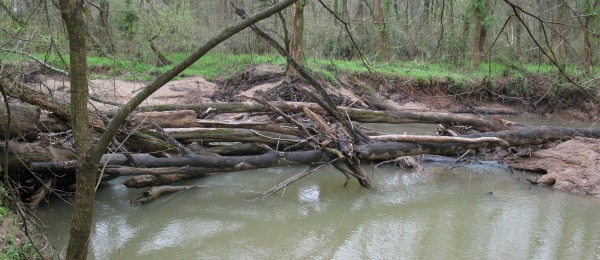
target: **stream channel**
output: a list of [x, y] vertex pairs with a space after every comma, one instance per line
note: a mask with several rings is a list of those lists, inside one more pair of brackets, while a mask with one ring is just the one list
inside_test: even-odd
[[[536, 174], [514, 171], [492, 162], [462, 165], [434, 162], [425, 164], [425, 170], [421, 172], [400, 169], [391, 165], [384, 165], [374, 169], [373, 165], [363, 165], [373, 181], [375, 188], [371, 190], [363, 189], [354, 179], [344, 188], [344, 176], [331, 167], [326, 167], [293, 184], [286, 189], [263, 200], [254, 201], [253, 197], [307, 167], [282, 167], [222, 174], [185, 182], [180, 185], [202, 184], [210, 187], [169, 194], [142, 206], [129, 206], [129, 199], [140, 196], [143, 190], [125, 188], [121, 183], [123, 179], [117, 179], [97, 192], [89, 259], [460, 259], [600, 259], [600, 199], [556, 191], [548, 187], [532, 186], [525, 180]], [[53, 246], [64, 253], [67, 243], [72, 205], [55, 198], [50, 204], [37, 209], [35, 213], [48, 227], [45, 231]], [[410, 124], [401, 126], [367, 125], [380, 131], [391, 133], [413, 133], [434, 134], [432, 125]]]

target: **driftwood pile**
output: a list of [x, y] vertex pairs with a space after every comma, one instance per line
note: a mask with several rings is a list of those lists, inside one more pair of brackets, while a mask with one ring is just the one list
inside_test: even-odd
[[[152, 187], [142, 198], [132, 200], [132, 204], [144, 203], [164, 193], [193, 188], [198, 186], [166, 186], [178, 181], [207, 176], [217, 173], [286, 165], [310, 164], [315, 168], [325, 165], [334, 165], [347, 179], [354, 178], [364, 187], [371, 187], [371, 181], [361, 168], [361, 161], [382, 161], [410, 155], [431, 154], [456, 156], [468, 150], [498, 147], [506, 149], [568, 139], [578, 136], [600, 138], [600, 130], [547, 127], [532, 128], [516, 126], [507, 121], [491, 120], [447, 113], [429, 112], [377, 111], [329, 106], [323, 95], [317, 95], [314, 89], [306, 87], [302, 90], [317, 102], [307, 103], [255, 100], [247, 102], [229, 103], [177, 104], [141, 107], [133, 113], [98, 166], [98, 182], [122, 176], [131, 176], [122, 183], [133, 188]], [[68, 125], [69, 110], [63, 105], [57, 104], [23, 84], [4, 78], [0, 82], [8, 95], [21, 102], [10, 103], [12, 121], [8, 146], [9, 171], [13, 180], [20, 183], [21, 190], [32, 207], [36, 206], [51, 194], [69, 191], [74, 183], [74, 167], [77, 156], [72, 150]], [[381, 134], [361, 127], [364, 122], [393, 124], [416, 123], [440, 124], [439, 132], [448, 135], [457, 135], [449, 126], [467, 126], [481, 133], [456, 136], [426, 136]], [[101, 132], [104, 125], [101, 117], [111, 117], [110, 112], [96, 113], [89, 126]], [[309, 170], [291, 178], [263, 195], [268, 195], [313, 172]], [[0, 124], [4, 130], [7, 117], [1, 117]], [[207, 119], [225, 115], [228, 120]]]
[[[141, 107], [132, 112], [127, 123], [115, 137], [112, 145], [98, 164], [98, 183], [123, 176], [130, 176], [122, 184], [133, 188], [151, 187], [142, 198], [132, 199], [131, 204], [143, 204], [163, 194], [201, 186], [169, 186], [178, 181], [207, 176], [218, 173], [287, 165], [310, 164], [311, 168], [288, 179], [262, 195], [267, 196], [326, 165], [332, 165], [342, 173], [346, 180], [355, 179], [366, 188], [372, 187], [371, 181], [362, 169], [361, 162], [391, 160], [399, 157], [422, 154], [459, 155], [465, 151], [486, 148], [508, 149], [570, 139], [576, 136], [600, 138], [600, 130], [547, 127], [530, 128], [518, 126], [504, 120], [491, 120], [447, 113], [397, 111], [392, 108], [376, 105], [384, 103], [370, 96], [362, 100], [383, 111], [377, 111], [335, 106], [325, 85], [315, 79], [266, 33], [255, 25], [252, 29], [274, 47], [310, 85], [299, 89], [312, 103], [271, 101], [249, 96], [246, 102], [183, 104], [170, 104]], [[5, 74], [0, 79], [0, 86], [11, 100], [9, 107], [11, 112], [0, 111], [4, 114], [10, 114], [11, 124], [7, 132], [8, 115], [0, 118], [0, 127], [7, 142], [2, 143], [2, 156], [8, 156], [8, 170], [30, 206], [35, 207], [51, 194], [71, 191], [75, 180], [75, 165], [78, 155], [73, 151], [69, 124], [70, 112], [67, 105], [54, 101], [50, 97]], [[386, 135], [363, 128], [359, 123], [385, 123], [389, 124], [420, 123], [440, 124], [439, 132], [448, 136]], [[110, 111], [91, 110], [90, 128], [102, 133], [109, 119], [113, 116]], [[478, 131], [462, 135], [450, 127], [459, 125]], [[239, 16], [246, 18], [244, 10], [236, 9]], [[228, 120], [223, 119], [223, 114], [228, 114]], [[219, 115], [220, 120], [211, 119]], [[4, 103], [0, 109], [7, 107]]]

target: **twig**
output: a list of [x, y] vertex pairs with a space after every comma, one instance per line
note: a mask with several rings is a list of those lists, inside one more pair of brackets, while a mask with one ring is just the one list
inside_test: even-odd
[[324, 3], [320, 0], [319, 1], [319, 3], [331, 14], [335, 17], [335, 19], [342, 23], [344, 26], [344, 28], [347, 33], [348, 34], [353, 46], [359, 55], [361, 61], [368, 71], [372, 73], [373, 72], [370, 65], [368, 63], [362, 52], [355, 41], [353, 36], [349, 28], [348, 23], [341, 18], [332, 10]]
[[320, 165], [317, 167], [310, 166], [309, 168], [287, 179], [281, 183], [270, 189], [264, 192], [255, 199], [263, 199], [270, 195], [274, 194], [280, 190], [285, 188], [289, 185], [303, 178], [320, 169], [325, 166], [329, 165], [339, 160], [339, 158], [336, 158], [336, 159]]
[[68, 77], [69, 76], [68, 72], [65, 71], [58, 68], [54, 67], [51, 65], [36, 57], [29, 53], [17, 50], [12, 50], [4, 48], [0, 48], [0, 51], [2, 51], [10, 53], [15, 53], [27, 56], [32, 59], [39, 63], [45, 67], [51, 70], [64, 75]]

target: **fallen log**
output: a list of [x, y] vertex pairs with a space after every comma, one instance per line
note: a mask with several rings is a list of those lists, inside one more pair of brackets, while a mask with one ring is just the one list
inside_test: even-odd
[[449, 142], [468, 143], [495, 142], [503, 146], [510, 146], [507, 142], [499, 138], [495, 137], [488, 137], [470, 138], [460, 137], [438, 136], [409, 135], [381, 135], [372, 137], [370, 137], [374, 140], [380, 141], [395, 142], [423, 142], [444, 143]]
[[[424, 154], [447, 155], [453, 155], [469, 149], [477, 149], [493, 145], [489, 142], [475, 143], [464, 143], [450, 142], [442, 143], [420, 142], [415, 143], [405, 142], [380, 142], [362, 146], [358, 146], [357, 149], [361, 159], [368, 160], [387, 160], [402, 156]], [[510, 130], [466, 135], [460, 136], [460, 138], [470, 138], [493, 137], [498, 138], [506, 142], [511, 146], [516, 146], [537, 145], [549, 142], [569, 140], [577, 136], [592, 138], [600, 138], [600, 129], [573, 128], [563, 127], [521, 127]]]
[[148, 129], [152, 129], [152, 123], [155, 123], [164, 128], [238, 128], [258, 130], [297, 136], [302, 136], [300, 132], [293, 128], [283, 126], [269, 122], [262, 122], [246, 120], [242, 121], [227, 121], [207, 120], [197, 119], [197, 115], [195, 111], [191, 110], [177, 110], [175, 111], [164, 111], [144, 112], [132, 114], [128, 120], [126, 126], [129, 128]]
[[[107, 168], [107, 172], [118, 175], [147, 174], [161, 175], [161, 172], [149, 173], [148, 168], [182, 167], [187, 173], [237, 171], [276, 166], [306, 164], [314, 162], [329, 162], [337, 156], [320, 150], [284, 152], [270, 150], [263, 154], [246, 156], [183, 156], [167, 158], [158, 158], [148, 154], [131, 154], [136, 162], [129, 169], [124, 167]], [[496, 146], [498, 142], [493, 139], [488, 142], [479, 142], [473, 143], [453, 142], [449, 138], [447, 143], [421, 142], [375, 142], [356, 146], [357, 154], [360, 159], [367, 160], [387, 160], [402, 156], [424, 154], [451, 155], [466, 150], [492, 146]], [[592, 138], [600, 138], [600, 129], [590, 129], [559, 127], [544, 127], [534, 128], [528, 127], [504, 131], [466, 135], [459, 138], [497, 137], [505, 141], [511, 146], [533, 145], [560, 140], [567, 140], [577, 136]], [[31, 163], [30, 169], [34, 171], [47, 170], [59, 172], [74, 167], [75, 161], [38, 162]], [[129, 160], [123, 154], [107, 154], [102, 157], [100, 165], [123, 166], [130, 166]], [[122, 174], [127, 169], [127, 174]]]
[[130, 188], [141, 188], [154, 186], [167, 185], [177, 182], [185, 180], [206, 177], [213, 174], [199, 173], [193, 173], [191, 174], [176, 174], [158, 175], [138, 175], [127, 179], [123, 181], [123, 185]]
[[[55, 102], [47, 99], [47, 96], [31, 89], [25, 85], [13, 79], [8, 75], [0, 77], [0, 86], [5, 89], [8, 95], [18, 99], [26, 103], [40, 107], [42, 109], [49, 111], [66, 122], [69, 122], [70, 118], [70, 114], [69, 105]], [[100, 116], [94, 111], [90, 111], [89, 125], [97, 131], [103, 131], [105, 127], [104, 123]]]
[[197, 115], [195, 111], [191, 110], [182, 110], [178, 111], [150, 112], [145, 112], [133, 114], [128, 118], [126, 125], [129, 128], [134, 128], [147, 129], [152, 128], [152, 124], [155, 123], [165, 128], [193, 127], [197, 127], [199, 125], [196, 125]]
[[[30, 105], [9, 103], [11, 123], [9, 133], [11, 138], [16, 137], [35, 138], [39, 132], [38, 127], [41, 111], [38, 107]], [[6, 105], [4, 101], [0, 101], [0, 134], [3, 138], [6, 135], [7, 113]]]
[[[451, 113], [429, 112], [399, 111], [375, 111], [343, 107], [337, 107], [341, 112], [349, 117], [352, 121], [366, 123], [388, 123], [392, 124], [409, 123], [431, 123], [453, 125], [469, 125], [481, 131], [494, 131], [509, 130], [509, 126], [489, 120], [461, 115], [456, 115]], [[204, 110], [211, 108], [214, 113], [236, 113], [259, 112], [271, 112], [269, 108], [259, 103], [239, 102], [232, 102], [230, 103], [214, 103], [192, 104], [170, 104], [140, 107], [138, 111], [161, 111], [180, 110], [184, 109], [189, 110]], [[325, 110], [315, 103], [273, 101], [270, 104], [286, 113], [291, 112], [302, 112], [305, 107], [318, 114], [325, 115]]]
[[[304, 139], [294, 136], [262, 131], [256, 131], [249, 129], [230, 129], [208, 128], [186, 128], [182, 129], [166, 129], [165, 131], [176, 140], [182, 142], [186, 142], [197, 141], [202, 143], [215, 142], [250, 142], [270, 144], [292, 145], [304, 142]], [[155, 137], [161, 136], [157, 132], [146, 130], [141, 130], [139, 133]]]
[[158, 198], [159, 196], [176, 192], [184, 190], [187, 190], [195, 188], [203, 188], [208, 186], [200, 185], [193, 185], [189, 186], [161, 186], [153, 187], [144, 192], [141, 197], [135, 198], [130, 200], [130, 205], [139, 205], [147, 203], [154, 200]]
[[24, 143], [26, 142], [9, 141], [8, 150], [8, 154], [4, 154], [5, 148], [5, 143], [3, 140], [0, 144], [0, 157], [8, 159], [9, 174], [12, 178], [19, 173], [27, 169], [32, 162], [41, 161], [51, 162], [52, 161], [64, 161], [71, 160], [75, 158], [74, 154], [70, 151], [60, 146], [51, 144], [44, 142]]

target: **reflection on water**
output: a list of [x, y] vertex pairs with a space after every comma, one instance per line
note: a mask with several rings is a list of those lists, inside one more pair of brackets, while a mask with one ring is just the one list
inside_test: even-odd
[[[558, 192], [543, 187], [529, 186], [524, 180], [528, 175], [489, 165], [470, 165], [452, 169], [446, 165], [431, 164], [421, 173], [402, 170], [389, 166], [369, 170], [376, 188], [372, 190], [363, 189], [354, 181], [343, 187], [344, 177], [331, 168], [325, 168], [297, 182], [292, 186], [262, 201], [252, 201], [254, 197], [274, 184], [302, 170], [302, 167], [288, 167], [222, 174], [189, 182], [211, 186], [169, 195], [143, 206], [129, 206], [128, 199], [139, 195], [143, 190], [125, 189], [116, 179], [111, 187], [99, 190], [96, 203], [94, 228], [90, 249], [90, 259], [278, 259], [285, 258], [298, 259], [396, 259], [400, 258], [449, 259], [600, 259], [600, 200]], [[36, 214], [50, 226], [46, 233], [58, 249], [64, 248], [67, 240], [70, 208], [67, 204], [56, 201], [49, 206], [39, 209]]]

